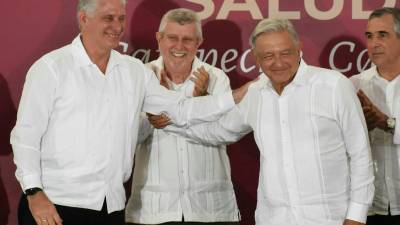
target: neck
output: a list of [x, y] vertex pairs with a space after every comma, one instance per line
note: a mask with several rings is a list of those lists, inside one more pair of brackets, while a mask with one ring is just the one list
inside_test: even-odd
[[164, 68], [167, 73], [169, 78], [173, 83], [178, 84], [183, 83], [190, 75], [192, 69], [190, 64], [190, 66], [183, 65], [185, 66], [178, 66], [174, 65], [164, 64]]
[[396, 78], [400, 73], [400, 60], [399, 63], [390, 65], [391, 66], [384, 67], [386, 66], [377, 67], [378, 74], [383, 78], [389, 81], [390, 81]]
[[274, 88], [278, 95], [281, 95], [284, 89], [287, 84], [272, 84], [273, 88]]
[[108, 61], [110, 57], [111, 51], [109, 50], [100, 49], [98, 46], [94, 45], [90, 41], [86, 40], [84, 36], [81, 36], [81, 39], [84, 47], [91, 61], [95, 64], [96, 64], [103, 74], [105, 74], [107, 67]]

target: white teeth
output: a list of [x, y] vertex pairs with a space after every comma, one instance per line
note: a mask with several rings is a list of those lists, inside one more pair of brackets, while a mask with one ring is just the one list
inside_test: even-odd
[[186, 53], [182, 53], [172, 52], [171, 54], [176, 57], [183, 57], [185, 54]]

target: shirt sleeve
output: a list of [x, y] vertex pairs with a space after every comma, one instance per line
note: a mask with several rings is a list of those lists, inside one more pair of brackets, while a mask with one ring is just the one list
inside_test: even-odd
[[394, 116], [395, 116], [396, 121], [393, 139], [394, 144], [399, 145], [400, 145], [400, 107], [398, 107]]
[[168, 132], [178, 134], [188, 138], [192, 141], [198, 143], [206, 145], [216, 145], [214, 146], [230, 144], [239, 140], [245, 135], [252, 131], [251, 127], [248, 123], [248, 111], [251, 107], [249, 105], [251, 96], [247, 93], [243, 100], [231, 110], [227, 114], [223, 115], [220, 119], [216, 121], [203, 123], [188, 127], [184, 128], [175, 126], [173, 125], [167, 126], [164, 130]]
[[201, 144], [218, 146], [219, 145], [226, 145], [235, 142], [239, 140], [245, 135], [251, 131], [251, 127], [243, 121], [243, 117], [240, 113], [237, 107], [236, 107], [229, 112], [218, 120], [216, 121], [203, 123], [192, 126], [186, 128], [178, 127], [173, 125], [167, 126], [164, 130], [168, 132], [177, 134], [185, 137], [190, 139], [189, 141]]
[[374, 192], [374, 187], [373, 183], [374, 179], [372, 161], [367, 129], [360, 102], [357, 97], [356, 92], [350, 81], [346, 77], [341, 77], [336, 87], [336, 103], [338, 119], [340, 123], [347, 152], [349, 156], [351, 189], [350, 192], [350, 200], [348, 206], [346, 219], [348, 219], [365, 223], [369, 206], [372, 204]]
[[171, 122], [180, 127], [187, 127], [194, 124], [216, 120], [235, 106], [232, 94], [232, 92], [225, 92], [215, 95], [191, 98], [187, 98], [179, 93], [171, 91], [160, 85], [154, 73], [146, 68], [145, 71], [145, 86], [145, 98], [143, 107], [143, 111], [155, 114], [160, 114], [165, 113], [171, 120]]
[[42, 188], [41, 175], [41, 141], [42, 137], [46, 131], [53, 103], [55, 90], [57, 83], [54, 73], [43, 58], [33, 64], [29, 71], [28, 71], [21, 98], [18, 111], [16, 124], [11, 133], [10, 140], [13, 150], [15, 163], [17, 168], [16, 172], [16, 176], [23, 190], [34, 187], [38, 187]]
[[142, 112], [140, 115], [139, 122], [140, 122], [139, 126], [138, 137], [137, 143], [139, 144], [143, 142], [153, 133], [154, 129], [154, 128], [150, 123], [147, 117], [145, 112]]

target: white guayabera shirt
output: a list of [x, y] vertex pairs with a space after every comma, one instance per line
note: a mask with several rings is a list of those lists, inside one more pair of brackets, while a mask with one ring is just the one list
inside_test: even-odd
[[191, 124], [215, 119], [234, 106], [232, 95], [228, 92], [217, 96], [187, 99], [176, 93], [161, 87], [155, 75], [138, 60], [112, 50], [105, 75], [91, 61], [86, 52], [79, 35], [71, 44], [47, 54], [38, 60], [30, 69], [27, 76], [18, 112], [17, 122], [11, 134], [11, 142], [14, 153], [14, 160], [17, 166], [16, 176], [23, 190], [34, 187], [41, 187], [53, 203], [60, 205], [100, 210], [106, 197], [108, 212], [122, 210], [125, 205], [125, 194], [123, 184], [130, 176], [138, 132], [140, 115], [141, 110], [157, 114], [164, 112], [169, 115], [173, 122], [180, 126], [186, 126]]
[[[400, 143], [394, 144], [394, 138], [392, 133], [384, 131], [378, 128], [376, 128], [369, 132], [370, 136], [372, 156], [374, 166], [375, 178], [375, 195], [372, 206], [370, 210], [370, 214], [388, 215], [389, 204], [391, 215], [400, 215]], [[357, 89], [361, 89], [378, 109], [390, 117], [396, 117], [396, 113], [400, 107], [400, 75], [390, 82], [379, 76], [376, 66], [374, 66], [358, 75], [353, 76], [350, 78]]]
[[256, 216], [256, 224], [281, 225], [342, 225], [345, 218], [365, 223], [368, 208], [372, 201], [374, 190], [372, 164], [366, 126], [361, 107], [351, 83], [347, 78], [335, 71], [309, 66], [302, 61], [293, 81], [287, 85], [281, 95], [277, 94], [266, 75], [262, 74], [259, 81], [250, 86], [249, 91], [241, 103], [225, 116], [216, 122], [201, 124], [185, 129], [168, 126], [169, 131], [182, 133], [200, 142], [204, 141], [216, 144], [234, 142], [250, 130], [254, 131], [255, 140], [260, 151], [260, 170]]
[[[158, 224], [173, 221], [180, 221], [184, 215], [185, 221], [210, 222], [221, 221], [239, 221], [239, 213], [231, 180], [230, 165], [225, 145], [215, 146], [190, 142], [187, 138], [168, 133], [159, 129], [152, 129], [152, 126], [142, 126], [139, 133], [152, 133], [137, 149], [135, 157], [135, 166], [132, 184], [132, 193], [126, 208], [126, 222], [145, 224]], [[192, 72], [203, 66], [209, 75], [208, 93], [212, 95], [231, 91], [228, 76], [221, 70], [211, 66], [195, 58], [192, 67]], [[179, 85], [171, 83], [173, 90], [186, 96], [192, 96], [194, 86], [189, 77], [186, 81]], [[163, 59], [161, 57], [149, 63], [150, 67], [157, 71], [158, 77], [163, 65]], [[143, 118], [146, 122], [148, 118]]]

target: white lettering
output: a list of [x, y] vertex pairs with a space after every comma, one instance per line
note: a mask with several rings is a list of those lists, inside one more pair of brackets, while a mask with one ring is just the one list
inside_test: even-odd
[[300, 19], [300, 12], [298, 11], [279, 11], [279, 0], [270, 0], [268, 10], [269, 8], [269, 18], [283, 18], [295, 20], [296, 19]]
[[263, 18], [262, 14], [255, 0], [246, 0], [245, 3], [235, 3], [235, 0], [224, 0], [221, 9], [217, 15], [216, 19], [227, 19], [229, 13], [235, 11], [248, 11], [251, 15], [253, 20], [258, 20]]
[[367, 54], [367, 58], [368, 57], [366, 63], [363, 65], [361, 65], [362, 60], [364, 56], [367, 52], [367, 49], [366, 49], [362, 51], [357, 58], [357, 68], [358, 72], [361, 72], [367, 69], [371, 61], [370, 60], [368, 56]]
[[331, 51], [330, 55], [329, 56], [329, 64], [331, 68], [338, 71], [343, 73], [346, 72], [350, 71], [352, 66], [352, 63], [349, 63], [346, 68], [343, 68], [341, 69], [337, 67], [336, 66], [334, 62], [335, 55], [338, 48], [345, 45], [350, 46], [350, 52], [353, 52], [355, 47], [355, 44], [352, 42], [346, 41], [342, 41], [344, 42], [340, 42], [336, 45], [334, 47]]
[[201, 61], [206, 62], [209, 57], [212, 56], [212, 63], [208, 62], [210, 65], [215, 66], [217, 62], [218, 54], [216, 49], [210, 49], [208, 53], [204, 56], [205, 52], [205, 49], [198, 49], [197, 53], [199, 54], [198, 57]]
[[[237, 58], [238, 54], [238, 51], [235, 49], [229, 49], [222, 55], [221, 62], [221, 69], [227, 73], [235, 69], [236, 67], [236, 65], [233, 66], [229, 68], [226, 67], [226, 64], [233, 61]], [[228, 56], [231, 52], [232, 54], [232, 58], [231, 56], [228, 60]]]
[[316, 0], [304, 0], [304, 4], [306, 12], [312, 17], [316, 19], [323, 20], [329, 20], [334, 18], [338, 16], [341, 12], [343, 8], [344, 1], [342, 0], [333, 0], [333, 5], [331, 9], [327, 11], [320, 11], [316, 6]]
[[[363, 11], [363, 0], [352, 0], [352, 19], [368, 19], [368, 18], [372, 11]], [[383, 7], [394, 7], [396, 4], [396, 0], [385, 0], [385, 2], [383, 5]]]
[[204, 9], [200, 12], [197, 12], [200, 19], [201, 20], [207, 19], [208, 18], [212, 15], [215, 10], [215, 6], [213, 0], [186, 0], [186, 1], [201, 5], [203, 8]]
[[251, 49], [247, 49], [242, 55], [240, 59], [240, 66], [241, 70], [245, 73], [248, 73], [254, 69], [255, 69], [255, 66], [254, 65], [250, 67], [246, 67], [245, 63], [246, 61], [246, 59], [248, 55], [251, 51]]

